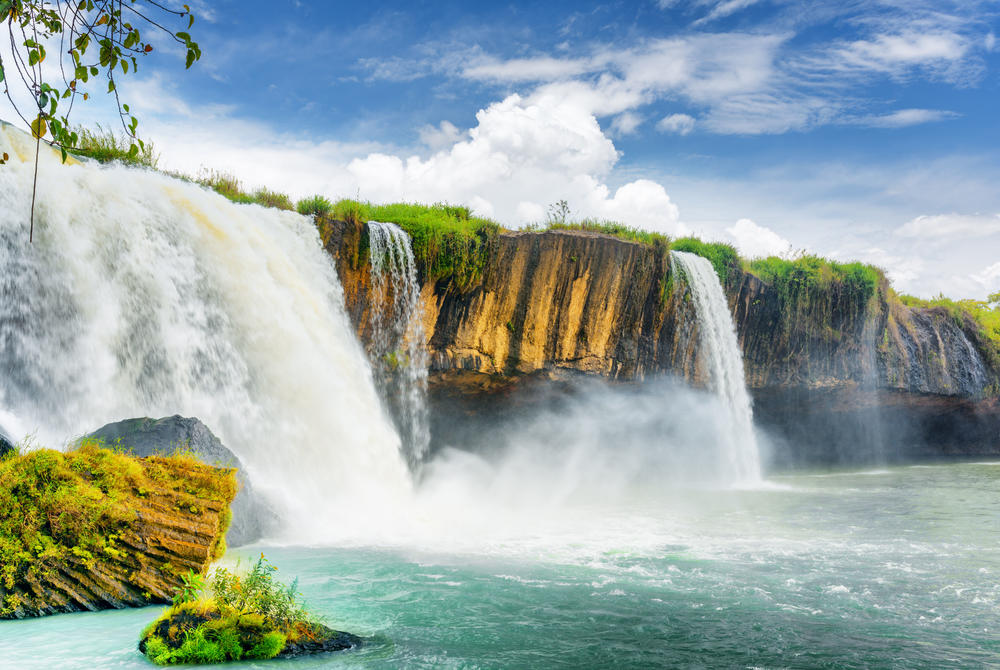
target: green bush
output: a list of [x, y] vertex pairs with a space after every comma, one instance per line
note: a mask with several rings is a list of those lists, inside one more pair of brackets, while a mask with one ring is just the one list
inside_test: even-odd
[[753, 260], [747, 265], [750, 271], [764, 281], [776, 286], [784, 293], [794, 293], [802, 289], [809, 291], [828, 290], [837, 285], [850, 295], [855, 295], [865, 300], [875, 295], [884, 277], [882, 271], [875, 267], [856, 262], [848, 263], [840, 263], [812, 255], [806, 255], [795, 259], [787, 259], [775, 257]]
[[650, 245], [658, 248], [667, 249], [670, 245], [670, 238], [663, 234], [635, 228], [619, 222], [591, 219], [585, 219], [578, 221], [551, 221], [546, 224], [545, 230], [576, 230], [599, 233], [612, 236], [618, 238]]
[[670, 245], [671, 250], [693, 253], [708, 259], [712, 264], [723, 285], [727, 282], [731, 271], [740, 267], [739, 257], [734, 247], [728, 244], [705, 242], [692, 236], [673, 241]]
[[289, 641], [296, 642], [304, 638], [314, 640], [323, 635], [323, 626], [307, 612], [297, 593], [297, 580], [287, 587], [273, 578], [276, 568], [262, 555], [245, 571], [216, 568], [209, 583], [213, 597], [196, 599], [175, 599], [175, 605], [143, 631], [140, 647], [151, 661], [160, 665], [184, 663], [212, 663], [245, 659], [269, 659], [279, 654]]
[[320, 195], [316, 195], [300, 200], [296, 206], [297, 212], [304, 215], [319, 216], [329, 216], [333, 210], [333, 204], [326, 198]]

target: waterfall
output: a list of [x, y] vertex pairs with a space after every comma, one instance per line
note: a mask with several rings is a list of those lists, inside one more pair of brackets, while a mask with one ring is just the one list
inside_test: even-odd
[[339, 279], [310, 219], [295, 213], [233, 203], [207, 189], [148, 170], [83, 163], [61, 164], [56, 152], [44, 148], [39, 167], [34, 244], [27, 242], [35, 141], [10, 126], [0, 124], [0, 150], [11, 157], [0, 173], [0, 410], [11, 428], [10, 416], [42, 446], [56, 446], [106, 423], [129, 417], [180, 414], [200, 417], [244, 463], [256, 488], [266, 495], [292, 532], [315, 534], [365, 520], [410, 491], [409, 472], [399, 454], [399, 438], [382, 410], [370, 368], [346, 316]]
[[670, 251], [675, 279], [683, 279], [688, 285], [694, 304], [699, 336], [699, 353], [706, 368], [708, 385], [724, 402], [730, 413], [726, 427], [724, 463], [728, 475], [733, 481], [746, 483], [761, 479], [760, 458], [753, 430], [752, 401], [746, 388], [743, 362], [735, 328], [720, 281], [711, 263], [703, 257], [688, 252]]
[[406, 232], [395, 224], [371, 221], [368, 225], [372, 283], [370, 315], [371, 336], [370, 353], [372, 362], [384, 373], [377, 378], [385, 399], [395, 411], [398, 427], [403, 439], [404, 453], [412, 469], [419, 467], [428, 449], [430, 437], [428, 412], [426, 398], [428, 359], [420, 310], [420, 289], [410, 239]]

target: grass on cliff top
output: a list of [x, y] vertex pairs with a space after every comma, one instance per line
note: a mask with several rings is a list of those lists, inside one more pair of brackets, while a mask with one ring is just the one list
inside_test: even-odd
[[[135, 500], [164, 488], [216, 501], [231, 502], [238, 486], [233, 469], [226, 472], [207, 466], [188, 453], [140, 459], [104, 448], [94, 441], [85, 441], [75, 449], [66, 453], [49, 449], [18, 450], [0, 460], [0, 583], [8, 591], [26, 575], [36, 574], [73, 556], [89, 566], [104, 557], [119, 559], [128, 551], [120, 542], [121, 533], [137, 520]], [[0, 614], [9, 614], [19, 606], [15, 595], [7, 595], [0, 602]], [[223, 531], [217, 551], [219, 556], [224, 550]]]
[[438, 203], [431, 205], [412, 203], [393, 203], [379, 204], [349, 199], [343, 199], [333, 204], [328, 214], [330, 218], [361, 224], [371, 221], [393, 223], [401, 227], [410, 236], [417, 267], [425, 281], [450, 278], [459, 290], [464, 290], [480, 281], [492, 243], [503, 229], [497, 222], [485, 218], [473, 216], [467, 207]]
[[139, 646], [150, 660], [159, 665], [194, 663], [215, 663], [252, 659], [269, 659], [280, 653], [288, 642], [321, 639], [325, 630], [307, 612], [297, 592], [297, 581], [287, 586], [274, 579], [275, 567], [262, 555], [247, 571], [216, 568], [208, 582], [198, 576], [191, 576], [185, 589], [179, 592], [172, 607], [143, 631]]
[[857, 262], [841, 263], [813, 255], [805, 255], [792, 259], [771, 257], [752, 260], [745, 265], [746, 269], [764, 281], [776, 287], [785, 296], [799, 295], [801, 291], [826, 291], [835, 285], [839, 285], [849, 294], [865, 300], [875, 295], [884, 279], [884, 274], [879, 268]]

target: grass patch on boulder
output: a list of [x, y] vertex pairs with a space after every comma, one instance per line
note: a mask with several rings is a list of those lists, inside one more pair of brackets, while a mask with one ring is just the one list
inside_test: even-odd
[[308, 613], [297, 592], [297, 581], [287, 586], [272, 578], [276, 568], [262, 555], [246, 572], [217, 568], [208, 582], [192, 575], [187, 588], [180, 590], [172, 607], [143, 631], [138, 649], [157, 665], [219, 663], [229, 661], [270, 658], [345, 649], [358, 646], [361, 640], [355, 636], [331, 630]]

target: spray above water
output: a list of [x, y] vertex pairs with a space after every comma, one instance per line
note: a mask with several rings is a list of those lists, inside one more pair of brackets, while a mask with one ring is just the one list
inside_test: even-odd
[[418, 468], [428, 451], [430, 436], [427, 400], [427, 378], [428, 358], [420, 309], [420, 288], [409, 235], [395, 224], [370, 221], [368, 225], [372, 283], [370, 355], [374, 365], [382, 371], [376, 378], [385, 399], [394, 410], [403, 442], [405, 455], [412, 469]]
[[9, 126], [1, 126], [0, 149], [12, 157], [0, 171], [0, 367], [0, 405], [43, 445], [54, 446], [109, 422], [131, 417], [179, 414], [200, 417], [244, 463], [257, 488], [270, 498], [293, 538], [341, 526], [346, 518], [362, 524], [380, 507], [409, 494], [410, 476], [399, 454], [399, 439], [382, 409], [368, 364], [345, 314], [339, 280], [310, 220], [295, 213], [231, 203], [214, 192], [149, 171], [91, 164], [61, 165], [57, 154], [42, 151], [34, 245], [27, 236], [34, 142]]
[[723, 400], [730, 415], [728, 437], [728, 457], [726, 465], [734, 482], [751, 483], [761, 479], [760, 456], [753, 430], [752, 402], [746, 387], [742, 355], [737, 338], [735, 328], [720, 281], [711, 263], [703, 257], [688, 252], [670, 251], [675, 278], [687, 282], [694, 303], [699, 335], [699, 353], [706, 369], [708, 386]]

